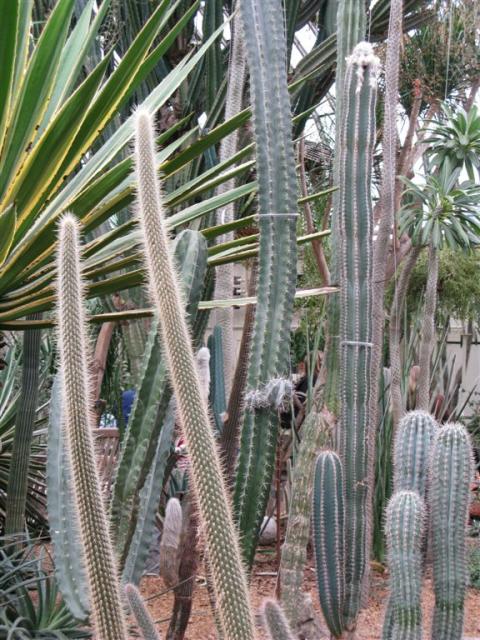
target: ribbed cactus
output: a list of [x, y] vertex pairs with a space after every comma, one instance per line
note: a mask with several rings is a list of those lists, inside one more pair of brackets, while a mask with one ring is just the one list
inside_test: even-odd
[[342, 134], [340, 148], [340, 240], [341, 310], [341, 396], [342, 408], [339, 426], [339, 449], [344, 466], [346, 511], [345, 530], [346, 534], [345, 581], [346, 594], [344, 616], [347, 627], [354, 626], [360, 606], [362, 584], [368, 561], [366, 556], [368, 519], [370, 515], [368, 483], [369, 473], [369, 418], [368, 411], [370, 392], [369, 377], [370, 373], [372, 305], [372, 250], [373, 228], [371, 201], [371, 173], [373, 150], [375, 142], [375, 109], [379, 63], [370, 43], [359, 43], [347, 61], [343, 98], [344, 102]]
[[429, 499], [432, 535], [433, 575], [434, 582], [435, 602], [432, 631], [432, 640], [458, 640], [462, 638], [464, 613], [464, 601], [467, 583], [466, 546], [466, 524], [468, 515], [470, 491], [469, 486], [473, 476], [472, 450], [468, 434], [465, 428], [459, 424], [453, 423], [442, 426], [438, 431], [433, 444], [430, 467]]
[[271, 640], [294, 640], [295, 637], [291, 630], [285, 614], [279, 604], [274, 599], [266, 599], [262, 605], [262, 617], [264, 622], [264, 626]]
[[315, 468], [313, 503], [313, 539], [316, 567], [318, 593], [323, 615], [330, 631], [336, 637], [340, 637], [344, 628], [343, 617], [343, 609], [345, 596], [344, 565], [345, 542], [344, 537], [345, 520], [343, 467], [338, 455], [332, 451], [324, 451], [318, 455]]
[[402, 419], [399, 424], [394, 443], [394, 492], [406, 490], [417, 491], [422, 498], [426, 499], [428, 472], [432, 441], [437, 428], [436, 420], [426, 412], [417, 410], [407, 413]]
[[251, 70], [250, 79], [253, 121], [256, 144], [256, 165], [259, 188], [258, 193], [260, 240], [256, 310], [247, 379], [247, 409], [241, 434], [234, 498], [234, 507], [241, 533], [241, 541], [244, 559], [251, 567], [269, 493], [275, 457], [278, 423], [277, 406], [275, 402], [248, 402], [248, 398], [261, 397], [265, 387], [279, 378], [282, 382], [289, 374], [289, 341], [296, 281], [296, 236], [297, 188], [290, 105], [287, 83], [286, 50], [282, 0], [240, 0], [240, 11], [247, 61]]
[[139, 217], [144, 246], [146, 269], [152, 297], [158, 313], [164, 347], [179, 414], [190, 457], [191, 477], [198, 503], [199, 518], [205, 533], [206, 546], [212, 573], [214, 588], [224, 635], [227, 640], [252, 640], [255, 636], [253, 617], [250, 607], [248, 589], [241, 559], [237, 535], [230, 510], [228, 497], [206, 404], [203, 398], [184, 312], [181, 294], [174, 271], [164, 219], [165, 215], [154, 160], [154, 132], [151, 114], [139, 109], [136, 120], [135, 159], [138, 185]]
[[421, 640], [422, 634], [421, 611], [422, 557], [422, 545], [425, 517], [423, 500], [416, 491], [397, 491], [392, 497], [387, 507], [386, 528], [388, 555], [388, 562], [391, 575], [390, 583], [391, 591], [391, 597], [385, 620], [384, 637], [393, 640]]
[[57, 260], [57, 305], [58, 345], [63, 391], [63, 412], [67, 437], [67, 447], [71, 462], [74, 490], [74, 500], [77, 513], [90, 593], [90, 601], [96, 636], [99, 640], [122, 640], [128, 637], [125, 617], [122, 605], [118, 575], [96, 467], [92, 435], [93, 421], [92, 422], [88, 370], [89, 354], [85, 313], [83, 305], [83, 285], [81, 277], [80, 238], [79, 224], [72, 215], [66, 214], [61, 220], [59, 228], [59, 246]]
[[155, 624], [146, 606], [140, 593], [134, 584], [127, 584], [124, 589], [128, 602], [130, 608], [133, 614], [144, 639], [145, 640], [160, 640], [160, 636], [156, 629]]
[[178, 551], [182, 528], [182, 508], [178, 498], [170, 498], [167, 503], [164, 518], [162, 535], [160, 543], [159, 562], [159, 573], [168, 588], [176, 585], [178, 581], [178, 562], [179, 564]]

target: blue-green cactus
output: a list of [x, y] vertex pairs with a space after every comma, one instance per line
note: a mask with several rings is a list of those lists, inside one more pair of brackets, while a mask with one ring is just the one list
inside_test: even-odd
[[433, 416], [423, 411], [418, 410], [407, 413], [399, 423], [394, 445], [394, 491], [412, 490], [417, 492], [422, 498], [426, 499], [428, 475], [428, 467], [431, 451], [432, 441], [437, 428], [437, 424]]

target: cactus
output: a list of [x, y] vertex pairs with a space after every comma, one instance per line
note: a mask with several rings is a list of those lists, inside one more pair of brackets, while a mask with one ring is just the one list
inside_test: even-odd
[[295, 637], [290, 628], [289, 624], [281, 607], [274, 599], [265, 599], [262, 605], [262, 616], [265, 628], [271, 640], [294, 640]]
[[344, 537], [345, 516], [344, 507], [344, 487], [343, 468], [340, 459], [334, 451], [324, 451], [317, 456], [315, 468], [313, 507], [313, 536], [318, 592], [323, 615], [330, 631], [336, 637], [340, 637], [344, 627], [342, 616], [345, 596], [344, 567], [345, 542]]
[[163, 579], [167, 587], [173, 587], [178, 581], [178, 551], [182, 527], [182, 508], [177, 498], [170, 498], [167, 503], [160, 546], [160, 561], [159, 574]]
[[[260, 240], [257, 302], [246, 384], [247, 397], [254, 397], [273, 381], [287, 377], [289, 373], [289, 350], [284, 346], [289, 344], [296, 280], [296, 241], [297, 185], [291, 127], [291, 112], [287, 85], [286, 50], [282, 0], [241, 0], [240, 11], [247, 60], [250, 70], [253, 122], [256, 143]], [[269, 493], [274, 464], [278, 425], [277, 404], [267, 402], [253, 403], [247, 409], [241, 433], [234, 497], [234, 509], [240, 527], [243, 556], [248, 566], [252, 564]]]
[[441, 427], [438, 431], [433, 444], [430, 466], [429, 500], [431, 515], [433, 571], [435, 606], [432, 628], [432, 637], [436, 640], [457, 640], [462, 639], [464, 612], [464, 601], [467, 583], [466, 548], [466, 524], [468, 516], [470, 491], [469, 486], [473, 476], [472, 450], [468, 434], [461, 424], [452, 423]]
[[138, 589], [132, 584], [126, 584], [124, 590], [130, 608], [141, 631], [144, 640], [160, 640], [160, 636], [156, 629], [155, 624], [148, 610]]
[[428, 468], [432, 441], [437, 427], [435, 419], [429, 414], [423, 411], [418, 410], [407, 413], [400, 422], [394, 444], [394, 491], [416, 491], [425, 501], [427, 492]]
[[421, 640], [422, 633], [421, 612], [422, 554], [422, 544], [424, 528], [424, 502], [417, 492], [405, 490], [395, 493], [389, 502], [387, 509], [386, 528], [389, 567], [391, 574], [391, 598], [385, 621], [385, 631], [392, 635], [384, 636], [395, 640]]
[[223, 332], [222, 326], [216, 325], [213, 329], [212, 333], [208, 340], [208, 345], [211, 354], [210, 367], [211, 376], [210, 405], [212, 410], [216, 428], [218, 434], [223, 433], [224, 420], [227, 408], [226, 403], [224, 367], [223, 344], [222, 340]]
[[369, 473], [369, 420], [368, 411], [370, 392], [369, 378], [371, 350], [372, 266], [372, 237], [373, 227], [371, 201], [371, 172], [373, 148], [375, 141], [375, 108], [379, 62], [369, 43], [359, 43], [348, 59], [344, 87], [344, 117], [340, 150], [340, 231], [341, 245], [340, 261], [341, 283], [341, 379], [342, 409], [339, 427], [339, 447], [345, 475], [346, 532], [345, 579], [346, 592], [344, 617], [347, 627], [354, 626], [360, 606], [362, 585], [368, 561], [366, 556], [368, 519], [370, 514], [368, 483]]
[[95, 460], [92, 433], [92, 421], [88, 380], [88, 362], [89, 356], [85, 312], [83, 306], [83, 286], [81, 275], [79, 224], [71, 214], [65, 214], [59, 225], [59, 246], [57, 260], [58, 281], [57, 286], [58, 345], [62, 380], [63, 404], [67, 437], [67, 447], [71, 462], [74, 488], [74, 500], [77, 513], [90, 593], [90, 601], [94, 625], [98, 640], [126, 640], [128, 636], [125, 617], [122, 605], [117, 569], [104, 507]]
[[228, 497], [206, 404], [203, 399], [182, 303], [181, 294], [174, 271], [165, 224], [162, 200], [154, 160], [154, 135], [152, 117], [144, 110], [138, 110], [136, 121], [135, 159], [137, 172], [140, 226], [144, 244], [145, 261], [151, 294], [159, 316], [162, 338], [172, 384], [177, 401], [179, 415], [190, 455], [191, 477], [198, 503], [199, 517], [205, 533], [206, 547], [212, 571], [213, 583], [223, 630], [227, 640], [252, 640], [255, 636], [253, 617], [249, 603], [248, 588], [241, 560], [239, 544], [230, 509]]

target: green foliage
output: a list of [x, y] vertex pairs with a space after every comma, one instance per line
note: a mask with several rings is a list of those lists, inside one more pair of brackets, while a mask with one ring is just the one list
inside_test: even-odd
[[480, 590], [480, 547], [476, 546], [470, 549], [468, 557], [469, 583], [471, 587], [477, 590]]

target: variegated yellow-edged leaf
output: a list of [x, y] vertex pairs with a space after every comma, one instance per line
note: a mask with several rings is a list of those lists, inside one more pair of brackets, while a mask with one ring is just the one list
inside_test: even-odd
[[16, 218], [16, 212], [15, 207], [12, 203], [0, 216], [0, 267], [4, 262], [10, 250], [14, 237]]

